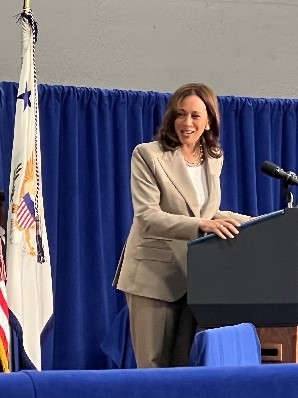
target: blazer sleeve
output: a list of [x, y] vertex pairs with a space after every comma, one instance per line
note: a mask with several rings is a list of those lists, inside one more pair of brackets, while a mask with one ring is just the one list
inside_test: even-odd
[[218, 210], [215, 215], [214, 218], [215, 219], [232, 218], [241, 223], [244, 223], [248, 221], [252, 217], [245, 215], [229, 211], [222, 211]]
[[142, 154], [138, 145], [133, 152], [132, 156], [131, 171], [131, 183], [132, 197], [135, 217], [139, 224], [143, 234], [155, 237], [159, 237], [171, 239], [191, 240], [198, 238], [199, 222], [199, 218], [181, 214], [171, 214], [164, 211], [160, 208], [160, 201], [161, 193], [156, 180], [155, 173], [155, 165], [152, 153], [148, 152]]

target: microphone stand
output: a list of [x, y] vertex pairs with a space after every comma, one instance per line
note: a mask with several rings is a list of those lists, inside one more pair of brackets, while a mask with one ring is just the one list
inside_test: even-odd
[[283, 191], [285, 195], [286, 199], [287, 207], [289, 208], [293, 208], [293, 195], [289, 188], [290, 184], [288, 183], [288, 179], [284, 179], [283, 182]]

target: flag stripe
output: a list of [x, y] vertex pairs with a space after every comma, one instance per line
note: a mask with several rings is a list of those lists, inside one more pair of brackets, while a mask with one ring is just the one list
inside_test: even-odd
[[1, 279], [0, 284], [0, 359], [4, 373], [9, 371], [9, 349], [10, 335], [9, 320], [8, 307], [6, 290], [5, 281]]
[[5, 284], [3, 281], [0, 281], [0, 308], [3, 312], [7, 319], [8, 319], [9, 315], [7, 303], [7, 298]]
[[2, 341], [4, 349], [5, 349], [6, 353], [8, 352], [8, 341], [5, 330], [1, 327], [0, 328], [0, 340]]

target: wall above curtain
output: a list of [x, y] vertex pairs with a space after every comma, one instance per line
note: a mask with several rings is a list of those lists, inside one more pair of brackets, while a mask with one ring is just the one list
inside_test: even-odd
[[[117, 314], [124, 305], [123, 296], [111, 286], [118, 259], [132, 220], [132, 210], [129, 185], [131, 152], [138, 143], [150, 141], [157, 130], [170, 95], [165, 93], [112, 90], [39, 85], [39, 98], [44, 201], [50, 250], [51, 254], [55, 305], [54, 329], [50, 342], [43, 347], [43, 363], [45, 369], [106, 369], [112, 365], [99, 347]], [[262, 174], [260, 168], [264, 160], [272, 161], [287, 170], [298, 171], [298, 101], [283, 99], [259, 99], [236, 97], [219, 97], [222, 119], [222, 143], [225, 155], [225, 161], [222, 177], [222, 208], [253, 215], [267, 213], [283, 207], [279, 181]], [[1, 82], [0, 87], [0, 139], [4, 189], [7, 195], [8, 190], [17, 88], [17, 83]]]

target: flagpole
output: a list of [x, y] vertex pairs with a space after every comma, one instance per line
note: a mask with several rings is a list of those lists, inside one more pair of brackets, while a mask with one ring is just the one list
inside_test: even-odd
[[23, 7], [23, 9], [29, 9], [30, 7], [30, 0], [24, 0]]

